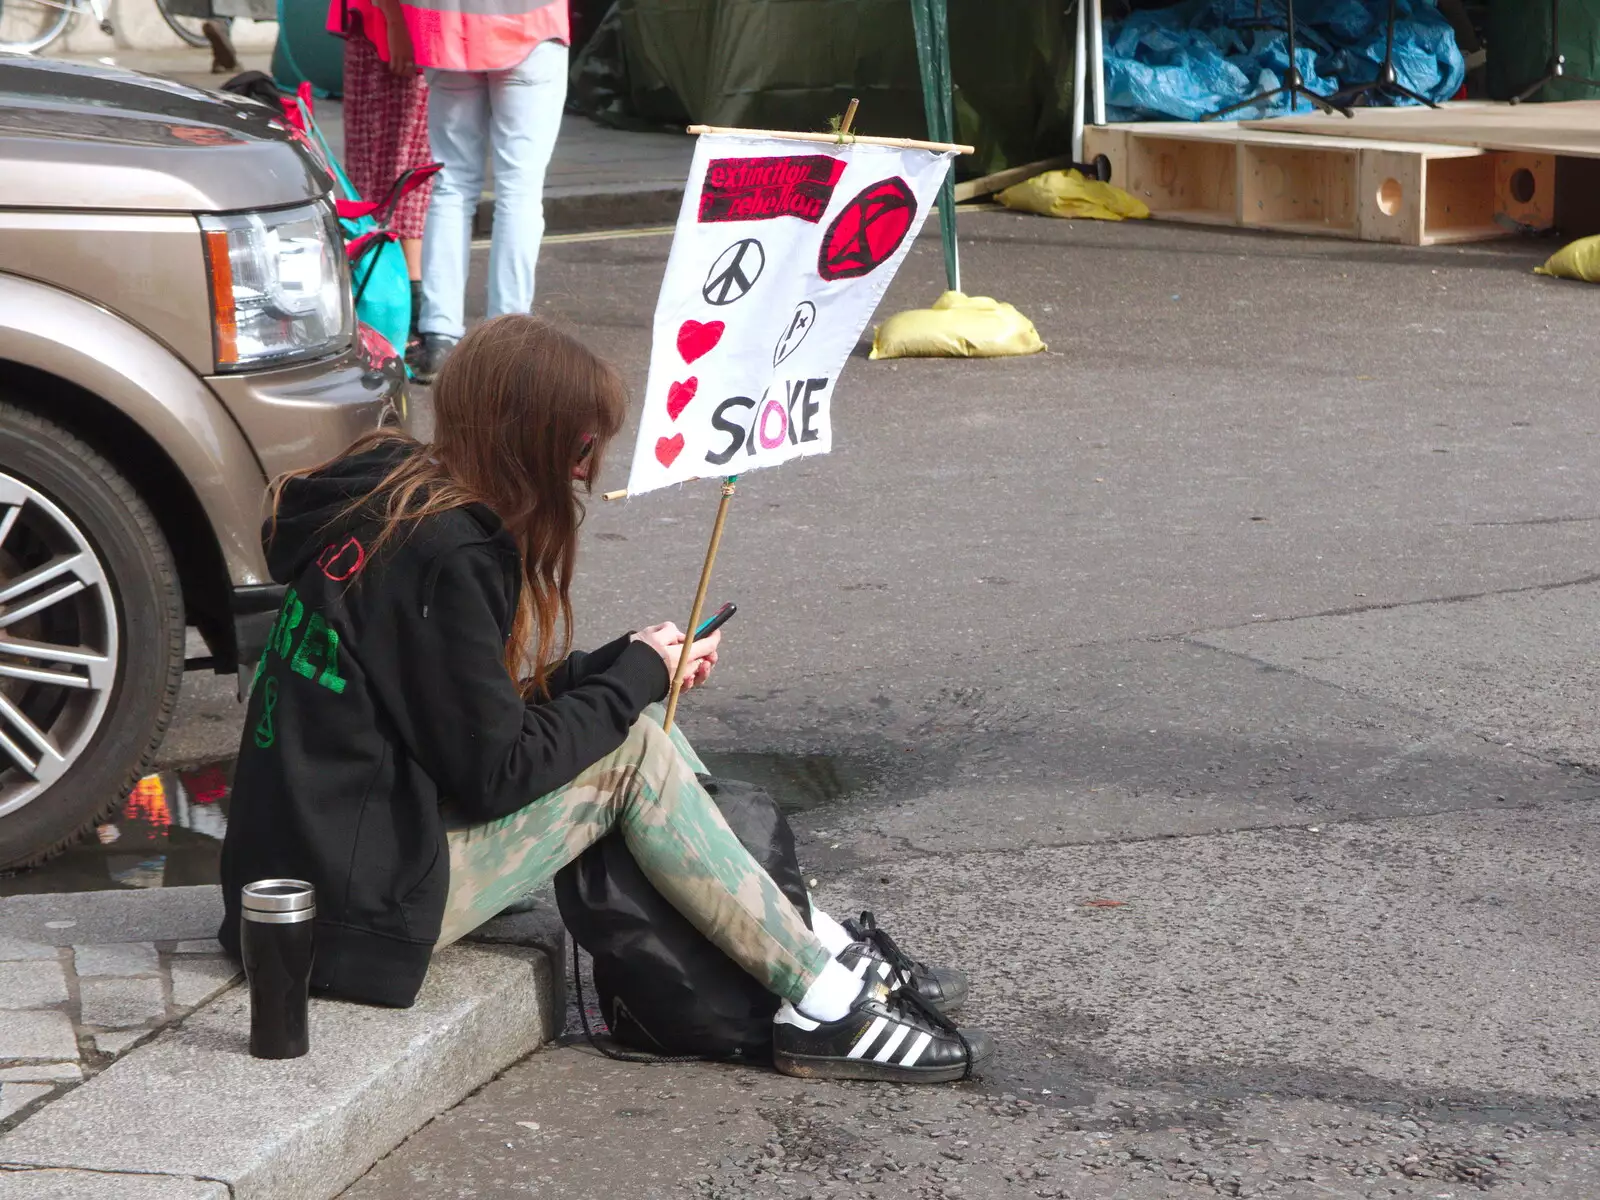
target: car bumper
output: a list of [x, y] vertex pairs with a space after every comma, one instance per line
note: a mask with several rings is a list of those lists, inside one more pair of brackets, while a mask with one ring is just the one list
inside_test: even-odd
[[[363, 326], [355, 347], [337, 358], [270, 371], [209, 377], [208, 383], [244, 432], [255, 451], [268, 481], [287, 471], [316, 465], [336, 456], [353, 441], [385, 423], [403, 423], [407, 415], [407, 375], [402, 361], [385, 340]], [[234, 579], [231, 609], [237, 663], [251, 664], [259, 658], [284, 595], [283, 586]], [[264, 560], [256, 579], [268, 577]]]
[[340, 356], [311, 363], [265, 371], [212, 376], [206, 380], [241, 428], [254, 449], [268, 481], [285, 472], [319, 464], [337, 455], [357, 438], [388, 420], [405, 421], [407, 406], [406, 374], [403, 362], [383, 338], [363, 325], [355, 346]]

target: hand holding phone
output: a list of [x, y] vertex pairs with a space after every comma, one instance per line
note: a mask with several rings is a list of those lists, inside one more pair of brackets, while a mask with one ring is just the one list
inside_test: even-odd
[[[700, 625], [690, 644], [691, 659], [681, 687], [687, 690], [705, 681], [717, 659], [715, 644], [709, 649], [700, 647], [700, 643], [713, 636], [736, 612], [736, 606], [730, 603], [725, 605]], [[682, 632], [669, 622], [647, 627], [633, 634], [633, 640], [645, 642], [661, 656], [670, 675], [676, 672], [686, 641]]]
[[[699, 626], [691, 643], [693, 657], [683, 678], [682, 689], [687, 690], [705, 682], [717, 660], [716, 642], [720, 642], [717, 631], [737, 612], [735, 604], [728, 603]], [[716, 638], [710, 648], [702, 651], [706, 639]]]

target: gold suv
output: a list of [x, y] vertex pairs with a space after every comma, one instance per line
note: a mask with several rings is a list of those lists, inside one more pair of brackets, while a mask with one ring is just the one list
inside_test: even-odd
[[[346, 258], [331, 204], [331, 182], [274, 112], [258, 104], [119, 70], [0, 54], [0, 869], [36, 862], [88, 830], [146, 768], [170, 720], [185, 667], [232, 674], [258, 657], [282, 595], [269, 579], [259, 543], [265, 484], [280, 471], [322, 461], [405, 406], [405, 375], [390, 346], [354, 320]], [[198, 628], [210, 655], [185, 660], [186, 626]]]

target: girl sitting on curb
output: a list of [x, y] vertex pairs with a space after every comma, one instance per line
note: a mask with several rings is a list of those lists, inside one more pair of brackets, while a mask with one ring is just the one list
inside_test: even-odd
[[[712, 942], [784, 1001], [774, 1021], [775, 1066], [794, 1075], [932, 1082], [964, 1078], [992, 1049], [986, 1034], [959, 1031], [937, 1008], [952, 995], [953, 973], [884, 963], [875, 940], [829, 948], [732, 834], [697, 778], [688, 744], [664, 732], [651, 707], [663, 698], [685, 637], [668, 622], [625, 635], [593, 652], [563, 655], [572, 613], [569, 600], [584, 493], [625, 417], [625, 393], [617, 371], [573, 339], [528, 315], [507, 315], [478, 327], [449, 358], [435, 383], [436, 440], [424, 446], [397, 432], [373, 433], [332, 462], [278, 482], [265, 542], [274, 578], [290, 587], [251, 696], [221, 864], [227, 914], [219, 938], [237, 956], [240, 886], [267, 877], [305, 878], [318, 889], [314, 990], [350, 999], [405, 1007], [414, 1001], [434, 949], [461, 936], [546, 879], [614, 827], [653, 886]], [[720, 633], [693, 644], [685, 686], [703, 684], [717, 661]]]

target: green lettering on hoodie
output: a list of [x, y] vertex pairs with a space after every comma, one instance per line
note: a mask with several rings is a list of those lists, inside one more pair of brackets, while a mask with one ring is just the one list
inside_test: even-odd
[[[343, 694], [347, 683], [337, 672], [337, 657], [339, 638], [336, 630], [326, 622], [322, 614], [313, 612], [291, 663], [292, 670], [306, 678], [316, 678], [318, 684], [338, 694]], [[318, 676], [317, 664], [312, 661], [312, 655], [320, 652], [322, 669]]]
[[292, 670], [339, 695], [345, 691], [347, 682], [338, 671], [339, 634], [319, 612], [312, 612], [297, 647], [293, 643], [294, 633], [306, 616], [306, 608], [296, 590], [291, 586], [286, 593], [282, 607], [254, 673], [252, 688], [258, 684], [273, 654], [289, 660]]

